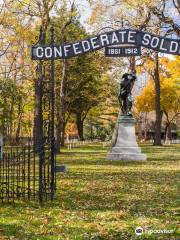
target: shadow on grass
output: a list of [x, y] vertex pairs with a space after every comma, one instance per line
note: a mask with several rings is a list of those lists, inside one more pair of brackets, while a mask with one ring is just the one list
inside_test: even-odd
[[11, 238], [7, 238], [7, 236], [12, 238], [13, 240], [13, 237], [18, 237], [18, 239], [22, 239], [24, 238], [21, 238], [22, 234], [24, 231], [24, 229], [16, 224], [2, 224], [1, 222], [0, 227], [0, 239], [9, 239]]
[[[60, 195], [59, 196], [62, 201], [62, 205], [64, 209], [73, 210], [108, 211], [118, 211], [124, 209], [132, 215], [137, 215], [137, 213], [151, 217], [159, 214], [168, 213], [167, 209], [177, 207], [178, 191], [177, 193], [178, 174], [171, 169], [167, 170], [169, 166], [168, 163], [170, 161], [175, 162], [179, 160], [179, 156], [178, 147], [169, 147], [151, 148], [144, 147], [142, 151], [147, 153], [149, 157], [148, 162], [135, 162], [111, 161], [105, 160], [106, 153], [89, 154], [80, 152], [73, 155], [73, 159], [66, 153], [59, 156], [59, 161], [71, 165], [68, 173], [64, 175], [59, 175], [59, 182], [69, 183], [63, 185], [63, 190], [59, 184], [57, 188], [62, 190], [58, 191]], [[166, 170], [155, 167], [159, 166], [160, 162], [166, 167]], [[176, 153], [172, 160], [169, 159], [167, 155], [171, 156], [174, 152], [174, 149]], [[110, 166], [117, 166], [117, 168], [112, 171]], [[164, 152], [166, 152], [166, 156], [164, 158]], [[142, 169], [144, 165], [146, 169]]]
[[[80, 174], [69, 174], [60, 181], [68, 181], [69, 183], [62, 188], [64, 189], [59, 191], [60, 206], [62, 202], [63, 208], [67, 210], [75, 210], [108, 211], [119, 211], [124, 209], [132, 215], [136, 215], [137, 212], [151, 216], [156, 213], [157, 214], [165, 212], [170, 207], [177, 207], [178, 192], [175, 191], [178, 183], [178, 174], [174, 174], [172, 175], [170, 171], [153, 173], [153, 171], [149, 172], [139, 172], [104, 173], [95, 172]], [[62, 189], [59, 184], [57, 188]], [[163, 210], [162, 207], [162, 200], [163, 202]]]
[[51, 235], [53, 234], [47, 234], [43, 233], [41, 234], [36, 233], [36, 234], [31, 231], [27, 232], [25, 228], [25, 226], [21, 227], [20, 228], [19, 224], [0, 224], [0, 240], [36, 240], [51, 240], [49, 239], [56, 240], [63, 240], [58, 235], [54, 236]]
[[72, 158], [68, 156], [62, 155], [61, 156], [57, 158], [57, 164], [65, 164], [76, 165], [80, 165], [85, 166], [83, 165], [89, 166], [93, 165], [106, 166], [134, 166], [147, 165], [152, 162], [156, 165], [157, 164], [159, 164], [159, 162], [175, 162], [180, 159], [180, 157], [178, 156], [174, 156], [170, 155], [169, 157], [166, 155], [162, 157], [157, 157], [157, 155], [156, 155], [149, 157], [148, 157], [147, 161], [127, 161], [129, 162], [123, 161], [114, 161], [106, 160], [106, 156], [105, 154], [98, 156], [96, 156], [93, 160], [93, 156], [89, 155], [91, 156], [85, 155], [87, 156], [81, 156], [78, 154], [74, 154]]
[[[143, 152], [147, 152], [150, 160], [146, 162], [114, 162], [105, 160], [106, 152], [100, 150], [94, 153], [88, 152], [78, 152], [69, 154], [68, 152], [60, 154], [57, 159], [59, 163], [65, 163], [70, 166], [67, 174], [57, 175], [57, 193], [55, 201], [45, 204], [42, 208], [37, 204], [26, 204], [20, 203], [9, 206], [4, 204], [2, 213], [7, 217], [16, 217], [15, 212], [20, 218], [17, 225], [0, 223], [0, 237], [4, 235], [11, 236], [15, 235], [19, 240], [27, 238], [31, 240], [44, 239], [51, 239], [49, 234], [43, 236], [37, 235], [34, 238], [32, 229], [36, 228], [36, 233], [39, 233], [39, 223], [49, 211], [52, 221], [59, 221], [62, 226], [62, 230], [65, 235], [64, 239], [69, 239], [73, 240], [77, 239], [84, 240], [95, 239], [100, 240], [135, 239], [134, 226], [141, 218], [147, 219], [146, 224], [154, 225], [158, 230], [163, 226], [167, 227], [177, 223], [177, 212], [179, 195], [177, 189], [179, 178], [178, 173], [173, 169], [175, 162], [179, 160], [178, 148], [166, 148], [168, 151], [163, 151], [164, 148], [160, 148], [161, 151], [147, 148], [143, 148]], [[30, 234], [26, 232], [22, 233], [26, 228], [26, 223], [24, 219], [28, 219], [29, 214], [29, 207], [36, 216], [37, 220], [32, 227], [32, 223], [29, 223], [29, 228]], [[111, 229], [110, 222], [120, 224], [121, 220], [127, 224], [123, 229], [122, 233], [120, 229]], [[99, 226], [106, 232], [105, 236], [98, 228], [101, 220], [104, 221], [105, 226]], [[142, 236], [144, 238], [138, 237], [138, 239], [156, 239], [158, 238]], [[56, 229], [51, 231], [55, 240], [57, 235]], [[169, 161], [168, 157], [175, 152], [174, 159]], [[102, 212], [103, 220], [98, 217]], [[83, 212], [84, 219], [79, 218]], [[161, 239], [165, 240], [166, 236], [164, 235]], [[87, 239], [83, 234], [87, 233]], [[109, 212], [109, 217], [105, 214]], [[26, 217], [26, 208], [28, 209]], [[96, 233], [92, 239], [93, 233]]]

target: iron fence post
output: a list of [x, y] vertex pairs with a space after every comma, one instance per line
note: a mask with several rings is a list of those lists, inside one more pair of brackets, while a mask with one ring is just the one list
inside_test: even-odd
[[[54, 129], [54, 113], [55, 95], [54, 88], [55, 84], [54, 77], [54, 60], [52, 57], [51, 64], [51, 132], [50, 130], [51, 134], [51, 199], [52, 201], [54, 197], [55, 187], [55, 153], [55, 146]], [[53, 48], [54, 42], [54, 28], [52, 25], [50, 30], [51, 34], [51, 45]]]

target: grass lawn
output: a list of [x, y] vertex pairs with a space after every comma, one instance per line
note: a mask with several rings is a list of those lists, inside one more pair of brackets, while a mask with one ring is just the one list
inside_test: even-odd
[[[112, 162], [105, 160], [107, 149], [97, 144], [81, 146], [70, 151], [63, 149], [63, 153], [57, 157], [58, 163], [67, 164], [68, 168], [68, 173], [57, 175], [57, 191], [56, 200], [41, 207], [36, 203], [17, 203], [9, 205], [0, 205], [0, 240], [4, 239], [33, 240], [91, 240], [108, 240], [115, 239], [119, 240], [150, 239], [160, 239], [165, 240], [178, 239], [178, 185], [179, 175], [180, 145], [175, 145], [160, 147], [154, 147], [147, 145], [142, 146], [143, 152], [147, 153], [148, 157], [148, 161], [143, 163], [123, 162]], [[171, 234], [146, 233], [149, 230], [165, 230], [163, 229], [175, 231]], [[137, 237], [134, 231], [138, 225], [147, 230], [144, 234]]]

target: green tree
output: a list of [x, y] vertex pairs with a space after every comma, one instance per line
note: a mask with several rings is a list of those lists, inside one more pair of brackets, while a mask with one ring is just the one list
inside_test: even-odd
[[67, 94], [67, 99], [69, 103], [69, 112], [75, 115], [77, 127], [80, 139], [84, 140], [83, 129], [84, 120], [86, 119], [87, 115], [92, 108], [96, 106], [102, 101], [104, 101], [104, 98], [102, 94], [104, 86], [102, 79], [102, 75], [107, 71], [108, 67], [108, 62], [101, 53], [97, 52], [89, 54], [76, 58], [75, 64], [71, 67], [70, 71], [72, 74], [70, 78], [69, 87], [69, 94]]

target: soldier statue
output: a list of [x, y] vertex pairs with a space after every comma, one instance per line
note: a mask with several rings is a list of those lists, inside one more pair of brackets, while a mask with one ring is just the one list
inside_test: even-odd
[[121, 107], [121, 108], [123, 115], [133, 116], [131, 111], [133, 103], [132, 89], [137, 78], [135, 74], [133, 73], [125, 73], [124, 75], [123, 73], [122, 79], [120, 83], [120, 88], [118, 97]]

